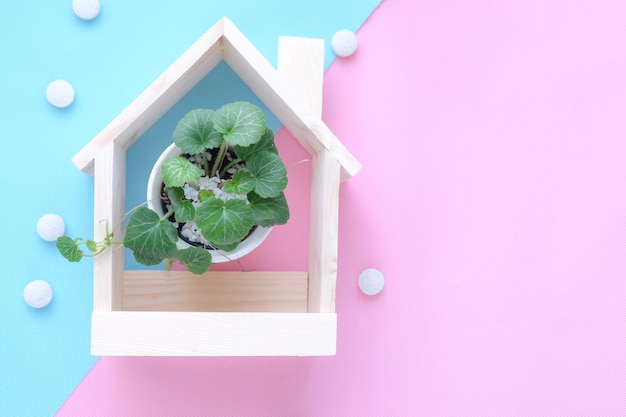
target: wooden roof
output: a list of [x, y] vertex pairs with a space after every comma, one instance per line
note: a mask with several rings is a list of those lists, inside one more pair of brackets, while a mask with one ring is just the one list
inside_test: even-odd
[[[326, 148], [341, 165], [341, 180], [349, 179], [360, 170], [361, 165], [321, 120], [321, 98], [316, 102], [306, 99], [310, 96], [317, 97], [321, 95], [309, 95], [299, 86], [295, 86], [285, 77], [281, 77], [282, 71], [289, 71], [289, 63], [300, 58], [312, 59], [304, 53], [299, 55], [297, 47], [279, 48], [279, 70], [274, 68], [228, 18], [222, 18], [197, 41], [124, 110], [72, 158], [73, 163], [82, 171], [93, 174], [93, 163], [99, 151], [112, 141], [126, 150], [130, 146], [201, 80], [224, 60], [312, 156]], [[314, 90], [321, 88], [321, 77], [316, 85], [309, 86]], [[321, 48], [311, 48], [308, 52], [318, 52]], [[301, 43], [302, 48], [307, 48], [308, 43]], [[301, 62], [297, 67], [302, 70]], [[323, 64], [323, 53], [320, 58]]]

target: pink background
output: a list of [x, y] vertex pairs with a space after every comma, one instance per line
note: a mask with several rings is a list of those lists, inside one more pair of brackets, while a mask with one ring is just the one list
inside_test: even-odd
[[[361, 173], [341, 187], [339, 281], [337, 286], [338, 344], [336, 357], [308, 358], [101, 358], [58, 413], [64, 416], [626, 416], [626, 210], [626, 4], [622, 1], [435, 1], [385, 0], [358, 32], [360, 47], [354, 56], [333, 62], [325, 78], [324, 120], [365, 166]], [[289, 197], [296, 205], [293, 224], [273, 234], [263, 251], [293, 240], [280, 263], [288, 269], [305, 265], [305, 249], [295, 243], [306, 222], [307, 197], [297, 198], [305, 164], [294, 167]], [[370, 266], [384, 272], [387, 286], [379, 296], [369, 297], [358, 292], [357, 275]], [[290, 144], [288, 133], [280, 132], [281, 149], [295, 162], [305, 155]], [[259, 269], [271, 266], [244, 259]]]

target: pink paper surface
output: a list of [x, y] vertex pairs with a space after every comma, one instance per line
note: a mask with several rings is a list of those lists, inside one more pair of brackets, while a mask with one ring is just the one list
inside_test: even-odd
[[[360, 47], [353, 57], [337, 60], [326, 73], [323, 119], [365, 166], [357, 176], [341, 186], [339, 279], [337, 287], [338, 352], [331, 358], [101, 358], [57, 415], [63, 416], [626, 416], [626, 233], [625, 224], [626, 202], [626, 4], [620, 1], [432, 2], [385, 0], [358, 33]], [[357, 285], [358, 273], [369, 267], [380, 269], [387, 279], [384, 291], [373, 298], [360, 294]], [[284, 253], [284, 241], [298, 242], [308, 220], [297, 216], [295, 225], [276, 234], [266, 243]], [[291, 266], [305, 265], [306, 251], [294, 243], [285, 257]], [[276, 268], [268, 261], [257, 268]]]

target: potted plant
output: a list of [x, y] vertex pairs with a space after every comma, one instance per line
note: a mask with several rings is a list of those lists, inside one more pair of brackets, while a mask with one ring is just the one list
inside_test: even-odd
[[177, 259], [193, 273], [200, 274], [206, 272], [213, 262], [234, 259], [247, 253], [259, 244], [272, 226], [286, 223], [289, 218], [289, 210], [284, 193], [287, 182], [286, 169], [275, 145], [273, 132], [266, 126], [265, 116], [260, 108], [247, 102], [235, 102], [223, 106], [217, 110], [197, 109], [186, 114], [178, 123], [173, 134], [174, 143], [161, 155], [150, 177], [147, 206], [143, 204], [127, 213], [129, 218], [123, 242], [115, 242], [115, 228], [100, 242], [65, 236], [58, 238], [56, 244], [63, 257], [76, 263], [86, 256], [96, 256], [110, 246], [120, 244], [132, 250], [135, 260], [144, 265], [157, 265], [165, 260], [167, 269]]

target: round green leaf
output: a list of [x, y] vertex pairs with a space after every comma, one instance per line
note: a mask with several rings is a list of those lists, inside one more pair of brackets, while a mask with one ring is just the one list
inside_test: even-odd
[[289, 208], [284, 193], [281, 192], [278, 197], [268, 198], [262, 198], [253, 192], [248, 195], [248, 199], [253, 210], [255, 222], [255, 224], [266, 227], [277, 225], [286, 224], [290, 217]]
[[192, 246], [177, 252], [176, 257], [181, 263], [187, 267], [189, 271], [195, 274], [203, 274], [212, 266], [212, 256], [208, 250], [201, 248]]
[[265, 132], [266, 126], [264, 113], [260, 108], [252, 104], [245, 102], [235, 102], [223, 106], [214, 113], [213, 118], [213, 126], [215, 130], [221, 133], [226, 141], [234, 145], [243, 146], [248, 146], [259, 141]]
[[141, 262], [139, 258], [162, 261], [164, 259], [172, 256], [176, 251], [176, 243], [178, 239], [177, 231], [173, 224], [167, 219], [160, 219], [157, 213], [146, 207], [141, 207], [134, 211], [130, 218], [124, 239], [124, 245], [133, 251], [137, 260]]
[[225, 245], [219, 245], [221, 246], [214, 248], [220, 251], [226, 252], [230, 252], [235, 250], [239, 245], [242, 242], [236, 242], [236, 243]]
[[256, 181], [248, 172], [244, 171], [239, 171], [232, 175], [231, 179], [225, 182], [223, 189], [227, 192], [233, 194], [246, 194], [254, 189]]
[[214, 129], [212, 120], [214, 111], [206, 109], [196, 109], [188, 113], [180, 120], [175, 129], [173, 136], [175, 144], [185, 153], [190, 154], [198, 154], [207, 149], [217, 148], [222, 142], [222, 135]]
[[96, 252], [98, 250], [97, 245], [97, 243], [92, 239], [88, 239], [85, 243], [86, 246], [88, 250], [92, 252]]
[[136, 261], [141, 264], [145, 266], [151, 266], [160, 264], [163, 260], [165, 258], [161, 258], [157, 257], [158, 258], [148, 256], [144, 254], [138, 250], [134, 250], [133, 255]]
[[176, 204], [173, 208], [175, 212], [175, 217], [176, 221], [181, 223], [190, 221], [195, 218], [195, 208], [190, 201], [181, 201], [180, 203]]
[[199, 180], [203, 172], [186, 158], [181, 156], [177, 157], [171, 157], [166, 159], [161, 167], [161, 172], [164, 184], [168, 187], [180, 187], [187, 183], [192, 183]]
[[181, 222], [185, 222], [193, 220], [195, 217], [195, 208], [191, 202], [187, 200], [184, 200], [184, 190], [180, 187], [166, 187], [165, 190], [170, 201], [175, 214], [176, 221]]
[[79, 262], [83, 257], [83, 252], [79, 248], [77, 242], [73, 239], [67, 236], [60, 236], [56, 242], [56, 246], [58, 250], [64, 258], [71, 262]]
[[203, 189], [199, 191], [198, 195], [198, 199], [201, 203], [202, 202], [209, 198], [214, 196], [214, 194], [213, 192], [208, 190]]
[[248, 159], [255, 153], [263, 150], [267, 150], [272, 152], [278, 154], [278, 150], [275, 145], [274, 138], [274, 133], [270, 128], [266, 127], [265, 131], [259, 141], [249, 146], [235, 146], [234, 149], [238, 157], [244, 160]]
[[283, 162], [280, 157], [276, 154], [267, 150], [263, 150], [253, 155], [246, 161], [246, 165], [250, 174], [254, 177], [256, 181], [254, 190], [260, 197], [265, 198], [277, 197], [286, 187], [287, 183], [287, 172]]
[[238, 199], [230, 199], [225, 201], [215, 197], [211, 197], [202, 203], [202, 204], [197, 210], [196, 224], [200, 229], [204, 237], [218, 247], [239, 242], [246, 236], [254, 224], [254, 217], [252, 209], [245, 201]]

